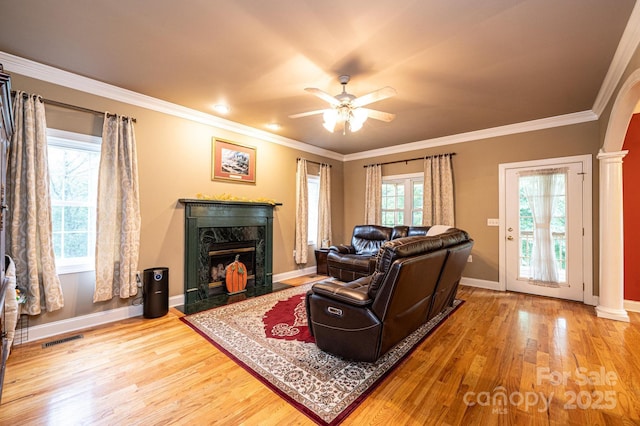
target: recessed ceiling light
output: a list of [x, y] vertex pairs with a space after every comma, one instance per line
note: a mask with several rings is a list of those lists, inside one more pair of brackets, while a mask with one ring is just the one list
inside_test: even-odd
[[270, 130], [275, 131], [276, 131], [280, 129], [281, 127], [279, 124], [275, 123], [270, 123], [265, 126]]
[[230, 108], [228, 105], [220, 104], [216, 104], [213, 108], [215, 111], [221, 114], [227, 114], [230, 112]]

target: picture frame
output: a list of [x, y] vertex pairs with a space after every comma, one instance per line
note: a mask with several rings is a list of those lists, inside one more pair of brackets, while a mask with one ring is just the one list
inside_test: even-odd
[[256, 184], [256, 148], [227, 140], [213, 137], [212, 140], [212, 180], [221, 180], [235, 182]]

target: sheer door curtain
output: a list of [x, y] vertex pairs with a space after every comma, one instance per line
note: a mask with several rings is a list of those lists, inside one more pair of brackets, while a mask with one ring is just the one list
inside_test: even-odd
[[519, 174], [521, 186], [532, 214], [534, 223], [533, 242], [531, 249], [531, 259], [530, 273], [532, 282], [549, 283], [559, 283], [559, 271], [554, 246], [551, 224], [555, 205], [564, 195], [568, 168], [551, 168], [553, 169], [538, 170]]

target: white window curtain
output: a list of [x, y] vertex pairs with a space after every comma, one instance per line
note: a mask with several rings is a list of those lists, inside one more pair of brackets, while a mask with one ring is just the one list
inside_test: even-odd
[[443, 225], [454, 226], [454, 195], [452, 161], [452, 154], [444, 154], [425, 158], [424, 163], [424, 184], [423, 207], [423, 225]]
[[296, 264], [306, 264], [308, 255], [308, 199], [307, 176], [307, 161], [304, 159], [297, 159], [296, 184], [296, 213], [295, 236], [295, 242], [294, 249], [295, 251], [294, 260]]
[[521, 186], [523, 190], [533, 217], [534, 227], [530, 272], [532, 280], [544, 283], [559, 283], [558, 267], [554, 247], [551, 225], [551, 221], [553, 217], [554, 204], [560, 195], [564, 194], [568, 168], [554, 168], [518, 174], [521, 178], [528, 175], [527, 184]]
[[138, 268], [140, 229], [140, 213], [137, 158], [133, 119], [106, 113], [103, 127], [101, 157], [99, 168], [96, 237], [96, 280], [94, 296], [94, 302], [109, 300], [116, 295], [123, 299], [137, 295], [136, 272]]
[[377, 225], [381, 224], [382, 218], [382, 165], [376, 164], [374, 165], [366, 166], [365, 189], [365, 207], [364, 224], [368, 224]]
[[60, 281], [56, 273], [52, 234], [51, 206], [50, 202], [45, 109], [41, 97], [18, 91], [14, 98], [13, 112], [15, 121], [15, 132], [12, 139], [8, 157], [7, 202], [9, 207], [7, 221], [7, 251], [15, 262], [17, 283], [28, 288], [26, 305], [22, 310], [31, 315], [40, 314], [43, 306], [48, 311], [54, 311], [65, 306]]
[[331, 166], [327, 164], [320, 164], [320, 184], [318, 226], [318, 242], [319, 246], [324, 248], [330, 246], [332, 238], [331, 227], [331, 206], [330, 202], [331, 196]]

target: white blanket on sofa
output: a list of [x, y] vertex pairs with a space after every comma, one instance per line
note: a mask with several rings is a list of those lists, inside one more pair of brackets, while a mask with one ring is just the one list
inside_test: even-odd
[[4, 326], [8, 342], [9, 354], [14, 338], [16, 325], [18, 318], [18, 304], [16, 290], [16, 276], [15, 265], [12, 259], [6, 254], [5, 259], [6, 270], [5, 268], [5, 278], [8, 282], [5, 295], [4, 318]]
[[438, 235], [445, 232], [451, 228], [450, 226], [444, 225], [432, 225], [428, 230], [426, 235], [429, 236], [433, 236]]

